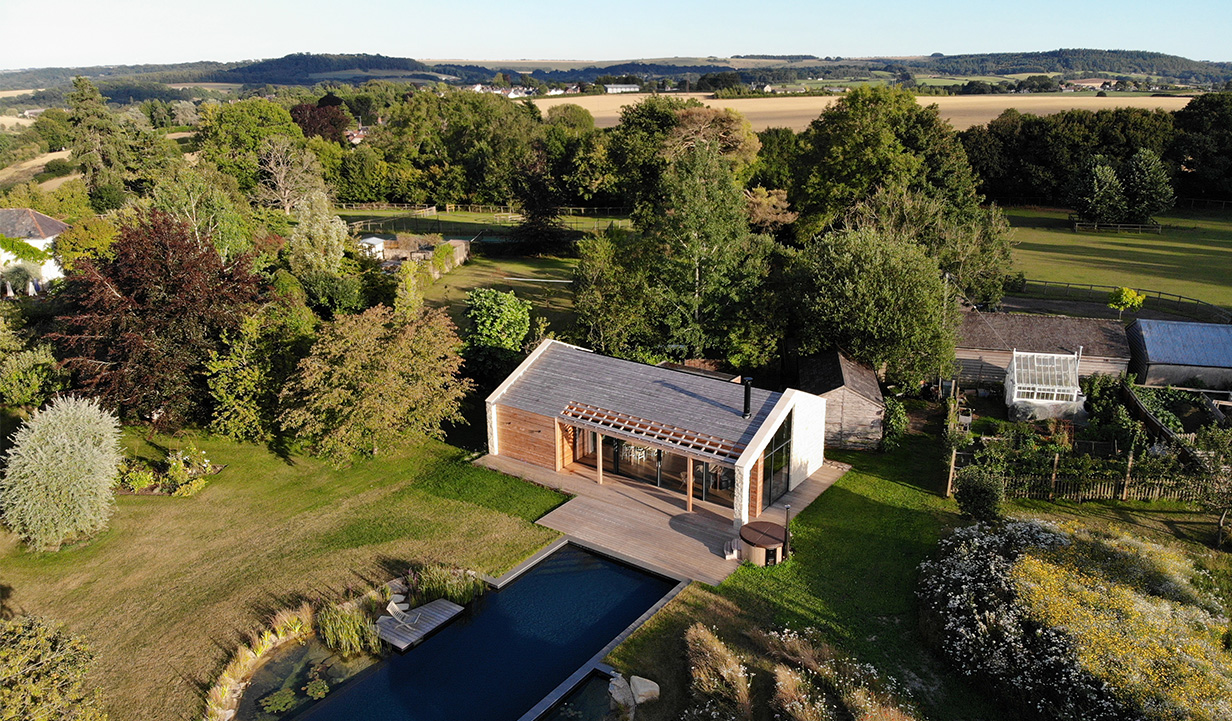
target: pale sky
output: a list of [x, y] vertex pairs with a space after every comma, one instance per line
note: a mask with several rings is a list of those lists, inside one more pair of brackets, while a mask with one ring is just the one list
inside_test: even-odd
[[272, 58], [295, 52], [379, 54], [417, 58], [614, 60], [618, 59], [745, 54], [805, 54], [852, 57], [1050, 50], [1060, 48], [1130, 49], [1163, 52], [1201, 60], [1232, 61], [1232, 11], [1227, 0], [1025, 0], [1018, 2], [955, 0], [948, 2], [831, 0], [683, 1], [628, 0], [602, 4], [577, 0], [456, 0], [452, 2], [413, 0], [208, 0], [0, 0], [0, 69]]

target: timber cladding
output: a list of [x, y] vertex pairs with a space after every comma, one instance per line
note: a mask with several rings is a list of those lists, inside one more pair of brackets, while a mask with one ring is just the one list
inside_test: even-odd
[[749, 501], [748, 514], [750, 518], [755, 518], [759, 517], [762, 511], [762, 497], [764, 481], [763, 476], [763, 471], [764, 455], [759, 457], [750, 470], [749, 483]]
[[556, 438], [558, 432], [555, 419], [531, 413], [500, 404], [494, 406], [499, 454], [549, 469], [557, 469], [559, 460]]

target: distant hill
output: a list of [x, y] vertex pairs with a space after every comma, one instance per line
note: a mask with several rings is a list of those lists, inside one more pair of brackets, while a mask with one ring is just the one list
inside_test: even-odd
[[1058, 73], [1093, 75], [1150, 75], [1187, 83], [1206, 83], [1232, 80], [1232, 63], [1197, 61], [1178, 56], [1145, 51], [1074, 49], [1060, 49], [1046, 52], [1000, 53], [943, 56], [906, 60], [894, 60], [894, 64], [944, 75], [1006, 75], [1022, 73]]
[[345, 75], [352, 72], [391, 71], [421, 72], [431, 70], [430, 66], [413, 59], [378, 55], [356, 54], [341, 55], [298, 53], [279, 58], [254, 62], [217, 73], [211, 80], [215, 82], [226, 82], [250, 84], [279, 84], [292, 85], [315, 84], [325, 75]]
[[[1232, 62], [1204, 62], [1156, 52], [1116, 50], [1062, 49], [1047, 52], [997, 53], [902, 58], [822, 59], [805, 55], [748, 55], [725, 58], [678, 58], [585, 64], [573, 61], [554, 67], [546, 63], [530, 73], [537, 79], [550, 82], [591, 82], [603, 75], [634, 75], [644, 78], [679, 78], [739, 70], [746, 80], [787, 83], [804, 76], [837, 77], [843, 72], [888, 68], [951, 76], [1060, 72], [1070, 75], [1150, 75], [1181, 83], [1222, 83], [1232, 81]], [[322, 81], [357, 82], [383, 76], [401, 79], [446, 80], [457, 83], [488, 82], [497, 72], [518, 73], [517, 69], [504, 67], [502, 63], [452, 63], [433, 65], [409, 58], [362, 54], [341, 55], [300, 53], [274, 59], [225, 63], [209, 61], [168, 65], [142, 65], [28, 69], [0, 73], [0, 90], [67, 86], [77, 74], [96, 81], [137, 80], [166, 83], [219, 82], [253, 85], [312, 85]], [[734, 66], [757, 58], [757, 68]]]

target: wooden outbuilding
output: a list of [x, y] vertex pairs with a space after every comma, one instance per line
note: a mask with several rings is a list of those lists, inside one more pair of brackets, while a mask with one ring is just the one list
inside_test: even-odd
[[1002, 383], [1016, 351], [1020, 352], [1080, 356], [1077, 370], [1079, 377], [1101, 374], [1115, 375], [1127, 372], [1131, 358], [1125, 327], [1115, 320], [1013, 313], [986, 313], [972, 310], [963, 314], [956, 351], [959, 381], [966, 387]]
[[799, 385], [801, 389], [827, 399], [826, 430], [826, 443], [830, 448], [851, 449], [867, 449], [877, 447], [882, 439], [885, 403], [876, 374], [872, 367], [854, 361], [835, 350], [801, 359], [799, 363]]
[[690, 512], [696, 499], [731, 508], [733, 524], [738, 529], [819, 469], [824, 461], [826, 399], [791, 388], [781, 393], [754, 388], [748, 380], [742, 383], [609, 357], [554, 340], [544, 340], [486, 400], [488, 452], [565, 474], [577, 463], [594, 469], [599, 484], [609, 474], [634, 479], [682, 494]]
[[1190, 322], [1138, 319], [1128, 327], [1128, 339], [1134, 355], [1131, 369], [1140, 384], [1192, 386], [1196, 380], [1207, 387], [1232, 389], [1232, 325]]

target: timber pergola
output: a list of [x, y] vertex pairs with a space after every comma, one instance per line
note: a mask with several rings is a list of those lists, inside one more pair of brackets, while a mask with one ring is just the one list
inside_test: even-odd
[[[719, 437], [682, 428], [579, 402], [571, 402], [561, 413], [560, 422], [577, 428], [597, 432], [600, 447], [605, 436], [617, 437], [686, 457], [686, 510], [693, 511], [693, 460], [717, 464], [734, 470], [739, 459], [746, 446]], [[604, 478], [604, 464], [601, 452], [596, 457], [597, 481], [602, 485]]]

